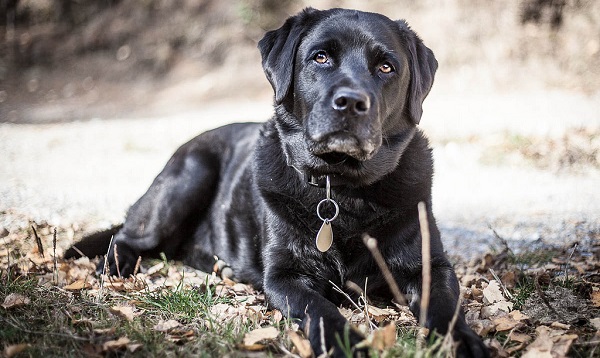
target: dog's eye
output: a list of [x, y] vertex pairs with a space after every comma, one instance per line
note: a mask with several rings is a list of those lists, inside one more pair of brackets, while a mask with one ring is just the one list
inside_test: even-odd
[[394, 68], [390, 63], [386, 62], [379, 67], [379, 71], [383, 73], [389, 73], [394, 72]]
[[326, 52], [324, 51], [318, 51], [314, 57], [314, 61], [320, 64], [324, 64], [328, 62], [328, 57]]

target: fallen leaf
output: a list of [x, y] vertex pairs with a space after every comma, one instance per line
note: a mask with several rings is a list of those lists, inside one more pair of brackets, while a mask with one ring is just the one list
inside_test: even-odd
[[167, 332], [177, 327], [181, 326], [181, 325], [178, 321], [174, 320], [170, 320], [164, 321], [165, 320], [161, 320], [152, 328], [155, 330], [161, 332]]
[[593, 306], [596, 307], [600, 307], [600, 291], [595, 291], [591, 293], [591, 301]]
[[493, 323], [496, 325], [496, 331], [500, 332], [504, 331], [508, 331], [513, 329], [521, 325], [524, 325], [519, 321], [514, 319], [510, 315], [506, 315], [493, 319]]
[[561, 335], [553, 339], [554, 343], [553, 350], [552, 348], [552, 353], [554, 357], [566, 357], [569, 350], [572, 344], [578, 337], [578, 335], [572, 334], [564, 334], [566, 335]]
[[508, 271], [502, 275], [501, 280], [507, 288], [511, 289], [515, 287], [517, 281], [517, 277], [514, 271]]
[[551, 323], [550, 327], [553, 328], [564, 330], [566, 330], [570, 329], [570, 327], [569, 325], [558, 322], [557, 323], [556, 321]]
[[500, 357], [504, 358], [509, 356], [508, 352], [504, 349], [504, 347], [497, 339], [493, 338], [488, 343], [490, 348], [492, 352], [494, 352], [493, 356], [498, 357]]
[[279, 331], [273, 326], [268, 326], [270, 327], [259, 328], [249, 332], [245, 334], [243, 343], [245, 347], [249, 347], [259, 342], [267, 340], [271, 340], [275, 339], [279, 335]]
[[127, 350], [132, 353], [136, 352], [137, 351], [142, 347], [143, 347], [143, 344], [135, 343], [133, 344], [127, 344]]
[[521, 321], [522, 320], [527, 320], [531, 318], [520, 311], [518, 310], [514, 310], [515, 311], [511, 311], [509, 314], [513, 319]]
[[299, 355], [303, 358], [307, 358], [312, 356], [312, 349], [309, 340], [302, 337], [297, 333], [293, 331], [288, 331], [287, 333], [294, 346], [297, 350]]
[[396, 328], [394, 322], [381, 329], [374, 331], [372, 335], [371, 346], [375, 349], [382, 351], [393, 346], [396, 341]]
[[29, 344], [17, 344], [15, 345], [10, 345], [5, 347], [4, 350], [4, 356], [8, 358], [11, 358], [17, 355], [22, 352], [29, 347]]
[[483, 289], [483, 302], [486, 304], [492, 304], [497, 302], [501, 302], [505, 301], [504, 296], [503, 296], [498, 283], [496, 280], [491, 280], [486, 288]]
[[78, 280], [68, 285], [63, 287], [65, 290], [72, 291], [78, 291], [84, 289], [88, 289], [92, 287], [92, 285], [84, 280]]
[[278, 310], [273, 310], [271, 313], [271, 318], [273, 322], [273, 324], [277, 325], [278, 324], [282, 321], [283, 317], [283, 314]]
[[114, 351], [126, 348], [130, 341], [127, 337], [121, 337], [120, 339], [108, 341], [103, 344], [103, 351]]
[[114, 334], [116, 330], [115, 327], [111, 327], [109, 328], [102, 328], [94, 329], [93, 332], [100, 335], [110, 335]]
[[487, 336], [487, 334], [495, 328], [494, 324], [491, 320], [487, 319], [482, 319], [484, 320], [475, 320], [469, 323], [469, 325], [478, 335], [483, 337]]
[[369, 313], [376, 322], [379, 323], [393, 315], [397, 313], [396, 312], [392, 310], [379, 308], [371, 305], [369, 305], [367, 309]]
[[590, 322], [594, 328], [598, 331], [600, 331], [600, 318], [592, 318], [594, 319], [590, 319]]
[[173, 329], [173, 330], [169, 332], [169, 335], [168, 340], [169, 340], [176, 343], [189, 341], [194, 338], [195, 334], [195, 331], [190, 329], [191, 330], [183, 330]]
[[526, 352], [522, 357], [526, 358], [537, 357], [565, 357], [569, 350], [574, 340], [575, 340], [579, 337], [574, 334], [564, 334], [562, 330], [553, 330], [545, 326], [539, 326], [535, 329], [538, 335], [534, 342], [529, 345]]
[[484, 306], [481, 310], [481, 318], [492, 318], [500, 313], [498, 311], [502, 311], [506, 313], [510, 312], [510, 311], [513, 307], [513, 302], [501, 301], [488, 306]]
[[19, 307], [24, 306], [30, 303], [31, 301], [29, 298], [20, 294], [14, 293], [10, 293], [5, 299], [2, 305], [3, 309], [10, 309]]
[[526, 343], [530, 341], [532, 339], [531, 336], [530, 336], [526, 334], [515, 332], [514, 331], [510, 333], [508, 337], [510, 340], [522, 343]]
[[110, 312], [119, 316], [126, 319], [131, 322], [134, 318], [133, 307], [129, 306], [114, 306], [110, 308]]

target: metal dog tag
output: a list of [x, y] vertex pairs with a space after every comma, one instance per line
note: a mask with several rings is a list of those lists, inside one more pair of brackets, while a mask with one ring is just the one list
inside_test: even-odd
[[[330, 179], [329, 176], [326, 176], [326, 198], [320, 201], [317, 206], [317, 215], [323, 222], [323, 223], [317, 234], [316, 241], [316, 245], [318, 250], [322, 252], [327, 252], [332, 245], [333, 241], [333, 233], [332, 229], [331, 222], [336, 219], [339, 213], [339, 206], [331, 197]], [[321, 215], [320, 210], [321, 206], [325, 203], [329, 203], [333, 205], [335, 209], [335, 212], [332, 218], [325, 218]]]
[[333, 241], [333, 234], [331, 225], [329, 220], [324, 220], [322, 225], [318, 232], [316, 239], [316, 245], [318, 250], [322, 252], [327, 252], [332, 245]]

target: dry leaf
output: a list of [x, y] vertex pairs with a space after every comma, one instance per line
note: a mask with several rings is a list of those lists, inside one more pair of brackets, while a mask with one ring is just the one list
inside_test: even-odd
[[531, 318], [520, 311], [518, 310], [516, 310], [509, 313], [509, 315], [515, 320], [519, 320], [517, 321], [523, 320], [527, 320]]
[[504, 296], [503, 296], [498, 283], [496, 280], [491, 280], [486, 288], [483, 289], [483, 295], [484, 297], [483, 302], [486, 304], [492, 304], [497, 302], [501, 302], [505, 301]]
[[138, 350], [142, 347], [143, 347], [143, 344], [135, 343], [133, 344], [128, 344], [127, 346], [127, 350], [132, 353], [136, 352]]
[[101, 335], [110, 335], [114, 334], [116, 330], [115, 327], [111, 327], [109, 328], [98, 328], [93, 330], [94, 333]]
[[509, 354], [505, 349], [504, 347], [497, 339], [493, 338], [488, 342], [489, 346], [494, 353], [495, 353], [494, 356], [503, 358], [505, 357], [509, 357]]
[[540, 326], [536, 328], [538, 336], [534, 342], [529, 345], [526, 352], [523, 356], [524, 358], [541, 357], [565, 357], [569, 350], [574, 340], [575, 340], [579, 337], [574, 334], [563, 334], [564, 331], [553, 330], [545, 326]]
[[514, 331], [510, 333], [508, 337], [510, 340], [522, 343], [526, 343], [530, 341], [532, 339], [529, 335], [521, 333], [515, 332]]
[[493, 319], [493, 322], [496, 326], [496, 331], [502, 332], [503, 331], [508, 331], [513, 329], [523, 324], [519, 320], [514, 320], [510, 315], [506, 315]]
[[68, 285], [63, 287], [65, 290], [72, 291], [78, 291], [84, 289], [88, 289], [92, 287], [92, 285], [84, 280], [78, 280]]
[[287, 331], [288, 336], [296, 348], [299, 355], [303, 358], [307, 358], [312, 356], [312, 349], [309, 340], [302, 337], [294, 331]]
[[10, 309], [20, 307], [28, 304], [32, 301], [29, 298], [20, 294], [14, 293], [10, 293], [5, 299], [2, 305], [3, 309]]
[[595, 291], [591, 293], [591, 301], [593, 306], [596, 307], [600, 307], [600, 291]]
[[128, 320], [129, 321], [133, 321], [134, 318], [133, 307], [127, 306], [114, 306], [110, 308], [110, 312]]
[[273, 324], [277, 325], [278, 324], [282, 321], [283, 317], [283, 314], [278, 310], [273, 310], [271, 313], [271, 318], [273, 322]]
[[566, 357], [571, 345], [578, 337], [578, 335], [572, 334], [565, 334], [554, 338], [554, 345], [552, 351], [554, 357]]
[[551, 352], [554, 344], [553, 343], [549, 333], [550, 329], [544, 326], [540, 326], [535, 329], [538, 335], [534, 341], [528, 347], [525, 353], [522, 357], [525, 358], [551, 358], [552, 356]]
[[396, 342], [396, 329], [395, 324], [391, 323], [393, 324], [389, 324], [383, 328], [373, 332], [372, 337], [371, 346], [375, 349], [382, 351], [393, 346]]
[[469, 323], [470, 327], [480, 336], [484, 337], [485, 336], [496, 327], [495, 326], [492, 322], [493, 321], [486, 319], [482, 319], [484, 320], [476, 320]]
[[11, 358], [17, 355], [22, 352], [29, 347], [29, 344], [17, 344], [15, 345], [10, 345], [5, 347], [4, 352], [4, 356], [8, 358]]
[[108, 341], [103, 344], [103, 351], [113, 351], [122, 349], [126, 348], [130, 341], [127, 337], [121, 337], [120, 339]]
[[590, 319], [590, 322], [594, 328], [598, 331], [600, 331], [600, 318], [592, 318], [594, 319]]
[[259, 328], [249, 332], [245, 334], [244, 339], [244, 346], [249, 347], [261, 341], [268, 340], [272, 340], [277, 338], [279, 332], [274, 326], [268, 326], [270, 327]]
[[570, 327], [569, 325], [558, 322], [554, 321], [556, 322], [552, 322], [550, 326], [552, 328], [564, 330], [566, 330], [570, 329]]
[[167, 332], [177, 327], [181, 326], [181, 325], [178, 321], [174, 320], [170, 320], [164, 321], [165, 320], [161, 320], [152, 328], [155, 330], [161, 332]]

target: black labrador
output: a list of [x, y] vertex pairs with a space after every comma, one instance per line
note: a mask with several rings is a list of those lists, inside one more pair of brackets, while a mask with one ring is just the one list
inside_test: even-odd
[[[437, 65], [434, 55], [404, 21], [393, 21], [382, 15], [343, 9], [319, 10], [307, 9], [286, 21], [281, 28], [267, 33], [259, 43], [264, 71], [274, 90], [275, 115], [265, 123], [234, 124], [203, 133], [178, 149], [144, 195], [130, 208], [125, 223], [115, 235], [121, 274], [131, 274], [138, 256], [163, 252], [169, 257], [182, 259], [191, 266], [210, 271], [214, 264], [215, 255], [230, 266], [237, 280], [247, 282], [264, 291], [271, 306], [302, 321], [316, 355], [332, 348], [335, 356], [343, 354], [335, 335], [349, 334], [351, 344], [356, 344], [363, 338], [353, 330], [347, 330], [347, 322], [337, 309], [345, 299], [335, 291], [330, 281], [343, 288], [348, 280], [363, 288], [368, 279], [367, 296], [391, 300], [390, 289], [372, 256], [363, 243], [364, 233], [377, 239], [381, 253], [401, 290], [413, 297], [409, 306], [418, 318], [421, 286], [421, 242], [417, 203], [426, 202], [431, 238], [431, 299], [425, 325], [441, 334], [446, 333], [457, 304], [460, 289], [453, 268], [446, 258], [431, 209], [432, 157], [427, 139], [417, 127], [422, 113], [422, 104], [432, 85]], [[488, 356], [486, 348], [460, 315], [453, 332], [462, 356]], [[108, 235], [101, 234], [83, 239], [80, 249], [87, 254], [99, 254], [108, 248]], [[109, 258], [111, 274], [117, 272], [112, 249]]]

